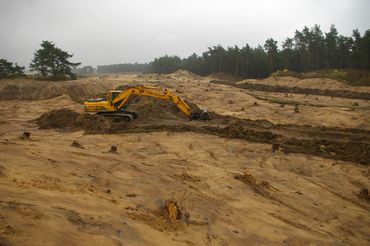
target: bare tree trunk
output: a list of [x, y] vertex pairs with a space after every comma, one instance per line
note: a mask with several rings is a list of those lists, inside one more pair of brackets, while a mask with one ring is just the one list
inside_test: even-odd
[[369, 55], [370, 51], [368, 49], [366, 57], [366, 76], [370, 75], [369, 74]]
[[249, 78], [249, 60], [247, 56], [246, 63], [246, 70], [247, 78]]
[[239, 74], [238, 73], [239, 67], [239, 60], [237, 60], [236, 65], [235, 71], [235, 75]]

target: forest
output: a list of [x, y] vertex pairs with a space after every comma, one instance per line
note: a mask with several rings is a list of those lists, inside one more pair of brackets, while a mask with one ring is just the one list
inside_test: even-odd
[[340, 35], [334, 25], [331, 25], [330, 29], [326, 34], [322, 31], [320, 25], [314, 25], [312, 28], [304, 27], [302, 31], [296, 31], [293, 37], [287, 37], [282, 43], [281, 48], [279, 48], [278, 42], [272, 38], [268, 38], [265, 42], [263, 46], [252, 47], [247, 44], [243, 47], [236, 46], [225, 48], [220, 45], [210, 47], [200, 55], [195, 54], [195, 53], [184, 59], [177, 56], [170, 56], [166, 55], [155, 59], [151, 64], [151, 71], [157, 73], [170, 73], [178, 69], [185, 69], [199, 75], [208, 75], [214, 73], [230, 73], [240, 77], [249, 78], [258, 78], [265, 77], [278, 70], [286, 69], [300, 73], [304, 73], [316, 70], [334, 68], [345, 68], [364, 69], [369, 70], [370, 37], [370, 28], [362, 36], [357, 28], [354, 30], [351, 36]]

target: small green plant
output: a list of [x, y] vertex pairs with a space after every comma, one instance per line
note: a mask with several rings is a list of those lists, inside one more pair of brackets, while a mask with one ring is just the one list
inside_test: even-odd
[[325, 153], [327, 152], [326, 147], [326, 146], [322, 144], [318, 146], [320, 147], [319, 148], [320, 152]]

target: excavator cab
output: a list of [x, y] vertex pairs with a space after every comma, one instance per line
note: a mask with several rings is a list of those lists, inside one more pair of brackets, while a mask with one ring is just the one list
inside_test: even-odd
[[123, 91], [115, 90], [113, 91], [111, 91], [107, 94], [109, 94], [110, 101], [112, 101], [113, 103], [113, 101], [117, 96], [117, 95], [121, 93]]

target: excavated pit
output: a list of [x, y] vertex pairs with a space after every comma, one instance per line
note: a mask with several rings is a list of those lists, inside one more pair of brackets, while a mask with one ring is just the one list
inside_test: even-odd
[[[370, 164], [370, 131], [345, 128], [316, 127], [305, 125], [292, 125], [274, 124], [265, 120], [255, 120], [241, 119], [230, 116], [225, 116], [210, 112], [211, 120], [207, 121], [189, 121], [186, 115], [170, 102], [146, 97], [131, 97], [129, 109], [137, 112], [138, 118], [131, 122], [118, 121], [114, 118], [88, 114], [80, 114], [68, 109], [53, 110], [44, 114], [35, 120], [40, 129], [56, 129], [67, 131], [84, 130], [86, 134], [117, 133], [132, 133], [166, 131], [179, 132], [191, 132], [214, 135], [227, 138], [239, 139], [253, 142], [266, 143], [279, 146], [278, 150], [286, 154], [293, 153], [300, 153], [332, 159], [341, 160], [366, 164]], [[193, 109], [199, 109], [196, 105], [188, 102]]]

